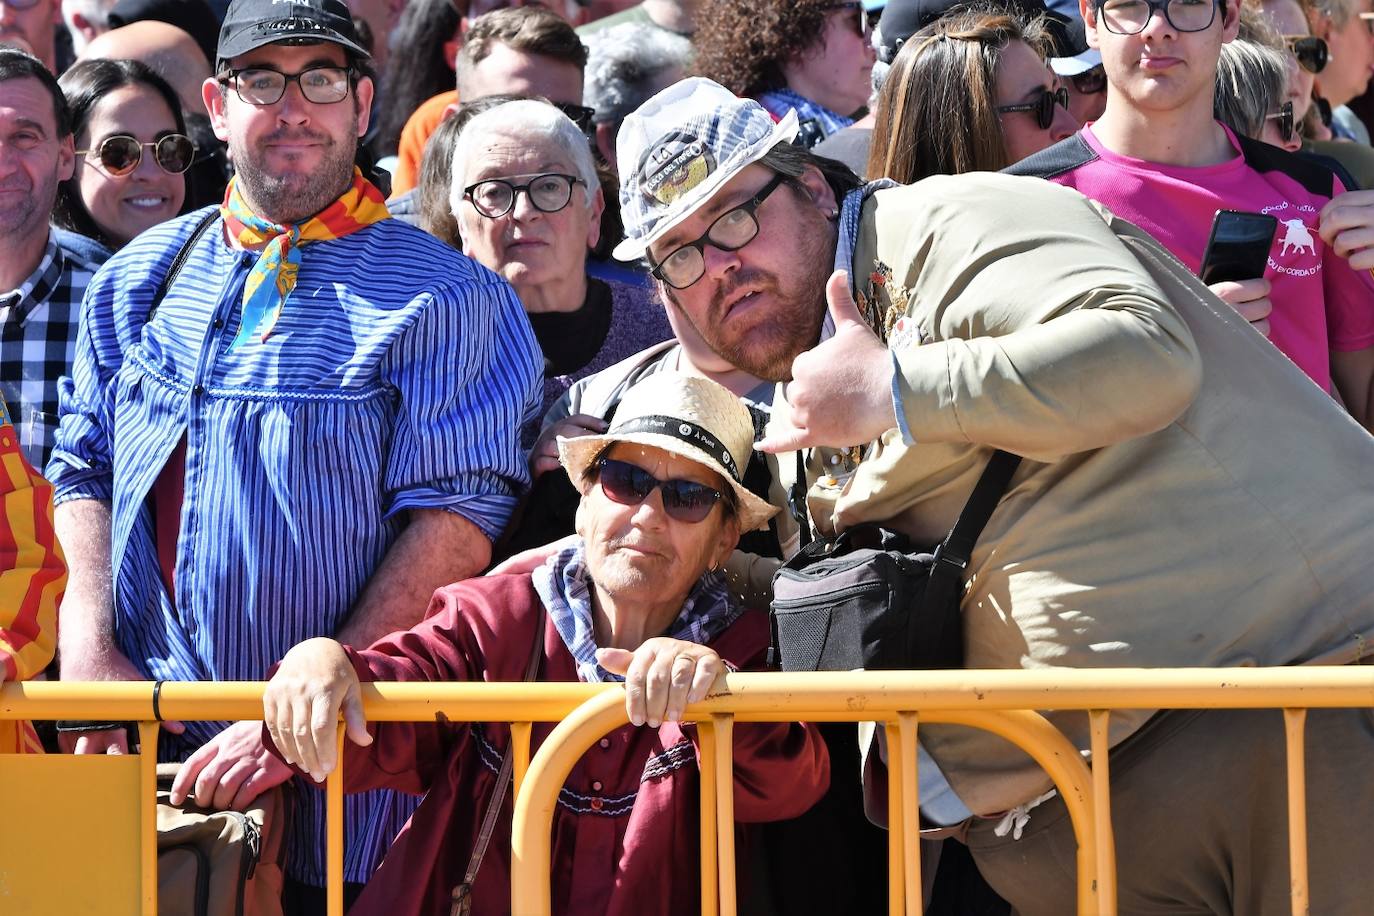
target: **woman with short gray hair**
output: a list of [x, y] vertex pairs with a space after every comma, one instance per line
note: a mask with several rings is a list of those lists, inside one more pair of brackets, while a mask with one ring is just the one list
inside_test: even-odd
[[1332, 109], [1332, 129], [1339, 137], [1369, 144], [1370, 138], [1367, 128], [1345, 105], [1366, 91], [1374, 66], [1374, 39], [1361, 16], [1374, 10], [1371, 0], [1309, 0], [1307, 11], [1313, 34], [1323, 39], [1331, 51], [1328, 62], [1316, 78], [1316, 92]]
[[[462, 251], [509, 281], [522, 301], [545, 358], [545, 384], [540, 416], [573, 382], [673, 336], [654, 287], [587, 276], [587, 253], [600, 239], [600, 218], [605, 205], [588, 139], [567, 116], [546, 102], [520, 99], [475, 115], [459, 134], [454, 149], [449, 203], [455, 218]], [[523, 430], [523, 444], [528, 449], [538, 430], [537, 417]]]
[[1288, 100], [1289, 64], [1283, 53], [1259, 43], [1238, 38], [1222, 46], [1217, 71], [1214, 116], [1238, 134], [1265, 141], [1292, 152], [1301, 148], [1301, 139], [1295, 127], [1293, 103]]

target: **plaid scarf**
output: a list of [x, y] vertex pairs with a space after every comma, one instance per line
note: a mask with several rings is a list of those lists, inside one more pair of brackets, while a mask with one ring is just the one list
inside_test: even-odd
[[363, 177], [355, 166], [352, 186], [321, 212], [299, 225], [279, 225], [259, 217], [251, 211], [240, 193], [237, 178], [231, 179], [221, 211], [234, 247], [261, 252], [247, 279], [244, 291], [242, 323], [229, 350], [236, 349], [252, 335], [265, 342], [272, 332], [287, 298], [295, 286], [301, 261], [300, 247], [307, 243], [341, 238], [390, 216], [380, 191]]
[[[592, 580], [586, 565], [584, 542], [580, 541], [557, 553], [532, 573], [533, 585], [575, 662], [581, 681], [589, 683], [623, 681], [623, 677], [609, 673], [597, 664], [591, 592]], [[703, 575], [693, 587], [676, 619], [663, 636], [701, 644], [708, 643], [732, 624], [742, 614], [742, 608], [733, 606], [728, 599], [723, 576], [718, 570]]]
[[854, 119], [836, 113], [788, 88], [784, 87], [759, 94], [758, 100], [763, 107], [778, 120], [784, 117], [789, 110], [796, 110], [799, 123], [810, 120], [816, 123], [825, 138], [854, 124]]

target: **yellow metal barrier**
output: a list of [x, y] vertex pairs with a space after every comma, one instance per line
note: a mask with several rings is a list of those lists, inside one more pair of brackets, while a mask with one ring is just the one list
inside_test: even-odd
[[[879, 721], [887, 727], [890, 772], [890, 912], [920, 914], [916, 748], [920, 724], [956, 723], [989, 730], [1021, 746], [1046, 770], [1064, 798], [1078, 842], [1079, 913], [1115, 913], [1115, 868], [1106, 747], [1110, 712], [1115, 709], [1272, 708], [1284, 710], [1288, 757], [1288, 800], [1293, 913], [1307, 913], [1308, 897], [1303, 737], [1306, 708], [1374, 707], [1374, 667], [1335, 668], [897, 672], [729, 675], [729, 693], [689, 707], [686, 718], [699, 724], [702, 764], [702, 913], [735, 913], [731, 731], [735, 722], [822, 721]], [[550, 912], [550, 830], [557, 794], [574, 763], [601, 736], [626, 722], [621, 689], [613, 685], [555, 684], [377, 684], [364, 687], [364, 710], [371, 721], [510, 722], [516, 747], [516, 801], [512, 843], [512, 902], [517, 915]], [[22, 683], [0, 686], [0, 718], [137, 720], [146, 747], [156, 740], [151, 683], [89, 684]], [[166, 683], [161, 690], [160, 713], [170, 720], [260, 719], [262, 683]], [[130, 842], [138, 847], [139, 890], [127, 911], [107, 895], [103, 912], [156, 913], [156, 867], [153, 755], [136, 763], [140, 798]], [[328, 817], [329, 912], [342, 914], [342, 779], [337, 769], [327, 785]], [[1067, 739], [1034, 710], [1083, 710], [1089, 715], [1094, 764], [1091, 770]], [[26, 825], [0, 831], [0, 894], [5, 891], [7, 847], [24, 841]], [[559, 722], [532, 760], [528, 754], [531, 722]], [[12, 787], [21, 776], [19, 758], [0, 756], [0, 784]], [[81, 767], [105, 764], [123, 769], [127, 787], [130, 762], [88, 759]], [[52, 875], [65, 874], [71, 862], [54, 863]]]

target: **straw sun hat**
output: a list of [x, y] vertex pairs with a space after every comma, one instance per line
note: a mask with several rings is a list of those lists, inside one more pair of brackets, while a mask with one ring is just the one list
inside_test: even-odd
[[730, 391], [710, 380], [673, 373], [661, 373], [652, 375], [629, 389], [621, 400], [610, 429], [604, 434], [557, 439], [560, 461], [574, 483], [580, 486], [585, 470], [605, 448], [620, 441], [651, 446], [688, 458], [719, 474], [732, 488], [742, 531], [763, 527], [778, 510], [746, 489], [740, 482], [752, 450], [754, 431], [749, 412]]

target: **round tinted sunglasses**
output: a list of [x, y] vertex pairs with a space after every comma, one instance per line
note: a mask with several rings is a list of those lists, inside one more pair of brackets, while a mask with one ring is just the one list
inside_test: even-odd
[[1042, 88], [1038, 97], [1032, 102], [996, 107], [998, 113], [1031, 112], [1035, 114], [1038, 127], [1043, 130], [1049, 129], [1053, 122], [1055, 113], [1054, 109], [1056, 105], [1067, 110], [1069, 105], [1068, 90], [1062, 86], [1053, 90]]
[[1307, 35], [1305, 36], [1284, 36], [1284, 40], [1301, 67], [1311, 73], [1316, 74], [1322, 72], [1329, 59], [1329, 50], [1325, 41], [1319, 37]]
[[141, 142], [131, 135], [118, 134], [107, 137], [96, 149], [76, 150], [76, 154], [84, 156], [97, 155], [102, 168], [106, 173], [114, 177], [122, 177], [135, 171], [140, 164], [144, 147], [152, 147], [156, 163], [166, 172], [174, 174], [184, 173], [192, 164], [196, 149], [195, 144], [184, 134], [172, 133], [150, 142]]
[[639, 505], [656, 489], [661, 491], [664, 510], [669, 517], [685, 523], [699, 523], [707, 517], [716, 503], [724, 499], [724, 494], [708, 485], [684, 479], [659, 480], [647, 471], [631, 463], [607, 458], [597, 460], [598, 476], [602, 490], [609, 499], [623, 505]]
[[1280, 108], [1278, 112], [1268, 114], [1265, 120], [1278, 120], [1277, 129], [1282, 141], [1286, 143], [1291, 141], [1294, 134], [1295, 127], [1294, 110], [1292, 101], [1286, 101]]

